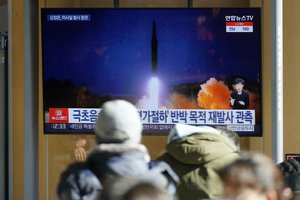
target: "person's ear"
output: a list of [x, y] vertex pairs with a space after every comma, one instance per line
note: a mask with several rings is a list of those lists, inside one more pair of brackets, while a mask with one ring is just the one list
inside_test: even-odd
[[[267, 192], [267, 200], [281, 200], [281, 198], [279, 198], [277, 192], [274, 190], [269, 190], [271, 191]], [[284, 199], [283, 197], [282, 199]]]
[[267, 200], [279, 200], [278, 195], [277, 197], [277, 192], [274, 190], [270, 190], [268, 193], [267, 191], [266, 198], [267, 196]]

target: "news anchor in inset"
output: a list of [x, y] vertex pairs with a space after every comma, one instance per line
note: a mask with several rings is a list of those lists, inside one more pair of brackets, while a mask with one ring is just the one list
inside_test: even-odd
[[244, 90], [243, 90], [245, 83], [245, 81], [244, 80], [240, 78], [236, 78], [233, 86], [236, 91], [234, 91], [231, 93], [230, 104], [233, 110], [234, 109], [249, 109], [249, 93]]

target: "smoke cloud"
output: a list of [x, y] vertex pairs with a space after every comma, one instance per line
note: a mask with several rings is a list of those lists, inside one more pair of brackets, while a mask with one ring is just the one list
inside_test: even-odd
[[197, 97], [198, 105], [203, 109], [230, 109], [230, 95], [231, 93], [228, 87], [222, 81], [218, 81], [214, 78], [210, 78], [207, 82], [199, 86], [201, 87], [201, 88], [198, 94], [198, 99]]
[[169, 109], [199, 109], [199, 106], [197, 105], [197, 101], [192, 99], [188, 98], [185, 96], [181, 94], [175, 93], [173, 93], [170, 98], [169, 106]]
[[[199, 92], [193, 96], [187, 96], [183, 94], [176, 92], [172, 92], [174, 93], [167, 95], [162, 93], [160, 96], [163, 103], [159, 105], [158, 109], [231, 109], [230, 104], [230, 96], [232, 91], [229, 88], [223, 81], [219, 81], [213, 77], [204, 83], [202, 85], [201, 83]], [[249, 109], [252, 109], [256, 111], [256, 120], [260, 120], [261, 115], [260, 106], [260, 97], [259, 93], [254, 91], [250, 92], [251, 91], [246, 90], [249, 94]], [[150, 98], [145, 94], [136, 104], [137, 108], [142, 109], [154, 109]], [[166, 96], [164, 99], [164, 94]]]

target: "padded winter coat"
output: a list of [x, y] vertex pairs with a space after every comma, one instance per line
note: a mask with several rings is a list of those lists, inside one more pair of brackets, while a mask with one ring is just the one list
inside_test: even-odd
[[167, 162], [179, 177], [180, 181], [177, 188], [177, 194], [180, 200], [189, 200], [216, 199], [221, 195], [223, 190], [222, 183], [218, 175], [218, 171], [239, 157], [238, 149], [229, 139], [224, 136], [216, 134], [200, 133], [196, 133], [170, 142], [166, 147], [166, 153], [157, 159]]
[[130, 177], [149, 182], [160, 188], [165, 188], [170, 195], [174, 195], [176, 191], [176, 182], [178, 181], [178, 177], [168, 165], [164, 162], [150, 162], [150, 157], [145, 146], [140, 144], [116, 143], [104, 143], [96, 146], [88, 157], [86, 162], [72, 164], [62, 173], [57, 190], [57, 193], [60, 199], [98, 199], [101, 195], [102, 191], [105, 187], [106, 183], [111, 180], [120, 177]]

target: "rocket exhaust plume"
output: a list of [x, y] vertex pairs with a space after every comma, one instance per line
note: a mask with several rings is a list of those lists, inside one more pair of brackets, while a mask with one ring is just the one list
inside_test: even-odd
[[156, 75], [157, 70], [158, 44], [156, 32], [156, 24], [154, 20], [153, 24], [152, 29], [151, 49], [151, 66], [152, 76], [150, 80], [149, 79], [148, 92], [148, 96], [146, 95], [142, 97], [143, 98], [138, 101], [137, 106], [138, 108], [151, 109], [158, 109], [159, 107], [159, 80], [157, 76]]
[[156, 25], [155, 21], [153, 22], [152, 33], [151, 47], [152, 59], [152, 73], [155, 74], [156, 74], [157, 70], [157, 66], [158, 44], [156, 32]]

